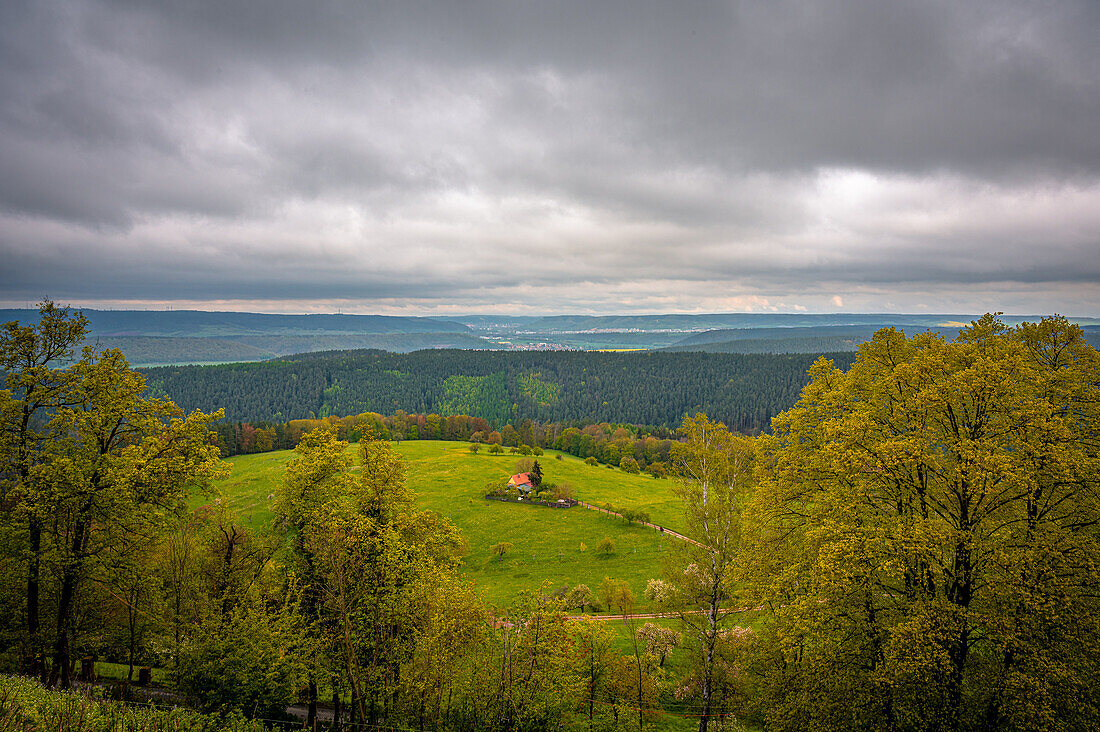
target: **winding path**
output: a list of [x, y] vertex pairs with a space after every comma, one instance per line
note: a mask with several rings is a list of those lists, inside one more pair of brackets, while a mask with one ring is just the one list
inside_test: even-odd
[[[706, 548], [705, 545], [681, 534], [659, 525], [647, 522], [636, 522], [642, 525], [652, 528], [662, 533], [692, 544], [701, 548]], [[605, 513], [622, 518], [624, 518], [621, 513], [616, 512], [579, 500], [576, 504], [587, 509]]]

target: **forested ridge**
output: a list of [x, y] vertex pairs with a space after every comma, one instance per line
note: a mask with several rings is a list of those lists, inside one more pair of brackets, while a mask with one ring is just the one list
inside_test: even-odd
[[[152, 393], [167, 395], [186, 410], [225, 408], [227, 419], [239, 421], [281, 420], [372, 412], [387, 414], [399, 411], [480, 417], [500, 426], [509, 421], [528, 419], [549, 422], [577, 420], [675, 426], [687, 415], [702, 410], [742, 432], [766, 430], [771, 418], [794, 403], [818, 354], [713, 354], [699, 353], [499, 352], [436, 350], [399, 354], [371, 350], [306, 354], [278, 361], [198, 367], [164, 367], [145, 370]], [[841, 369], [852, 363], [853, 353], [825, 354]]]

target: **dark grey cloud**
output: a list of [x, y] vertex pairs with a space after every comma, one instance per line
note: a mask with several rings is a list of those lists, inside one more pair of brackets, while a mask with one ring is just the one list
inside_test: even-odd
[[0, 23], [0, 296], [17, 301], [47, 293], [88, 302], [254, 301], [304, 309], [335, 300], [366, 310], [401, 307], [402, 297], [427, 311], [459, 301], [554, 310], [647, 308], [832, 307], [910, 308], [935, 298], [1005, 309], [1065, 302], [1100, 313], [1100, 43], [1100, 4], [1093, 2], [538, 3], [52, 2], [3, 3]]

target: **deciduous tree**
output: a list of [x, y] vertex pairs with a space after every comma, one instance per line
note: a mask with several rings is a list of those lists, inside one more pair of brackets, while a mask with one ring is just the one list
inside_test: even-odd
[[735, 572], [741, 549], [741, 514], [752, 486], [754, 445], [751, 439], [732, 434], [723, 424], [710, 421], [703, 413], [685, 419], [681, 429], [686, 439], [672, 448], [672, 464], [679, 480], [675, 490], [686, 506], [686, 534], [691, 541], [677, 543], [673, 550], [675, 559], [667, 565], [666, 584], [658, 594], [678, 610], [685, 632], [696, 654], [693, 660], [701, 699], [700, 732], [705, 732], [713, 714], [726, 712], [715, 708], [715, 670], [718, 662], [717, 647], [723, 632], [730, 626], [733, 609]]
[[83, 315], [45, 300], [39, 305], [39, 323], [25, 326], [16, 321], [6, 322], [0, 330], [0, 370], [3, 374], [5, 388], [0, 393], [0, 503], [4, 508], [3, 519], [14, 535], [11, 556], [25, 555], [23, 578], [25, 585], [23, 612], [25, 624], [20, 637], [22, 670], [45, 676], [45, 650], [41, 621], [43, 531], [49, 516], [49, 506], [41, 501], [43, 490], [38, 473], [48, 460], [50, 442], [61, 437], [55, 411], [71, 399], [75, 374], [68, 368], [88, 332], [88, 324]]
[[820, 360], [797, 406], [776, 418], [761, 461], [762, 484], [751, 512], [752, 564], [745, 576], [773, 615], [754, 669], [765, 681], [757, 690], [771, 726], [783, 728], [882, 726], [906, 729], [1012, 728], [1085, 729], [1100, 721], [1100, 610], [1097, 599], [1100, 559], [1100, 361], [1077, 327], [1058, 317], [1010, 330], [989, 314], [964, 329], [953, 344], [930, 332], [910, 338], [892, 329], [878, 331], [846, 374]]

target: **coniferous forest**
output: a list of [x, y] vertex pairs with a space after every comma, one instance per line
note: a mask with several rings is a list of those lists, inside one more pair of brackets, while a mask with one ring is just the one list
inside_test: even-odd
[[[262, 363], [145, 369], [151, 391], [169, 397], [185, 409], [224, 409], [230, 421], [275, 421], [369, 412], [391, 414], [397, 411], [480, 417], [498, 426], [527, 419], [545, 422], [613, 422], [676, 427], [684, 416], [702, 411], [741, 432], [754, 433], [767, 429], [772, 417], [794, 404], [818, 355], [564, 352], [504, 352], [435, 350], [401, 354], [376, 351], [331, 352]], [[839, 367], [848, 367], [855, 355], [851, 353], [825, 354]]]

